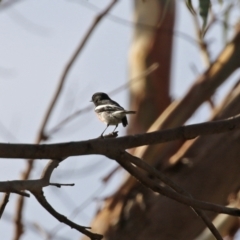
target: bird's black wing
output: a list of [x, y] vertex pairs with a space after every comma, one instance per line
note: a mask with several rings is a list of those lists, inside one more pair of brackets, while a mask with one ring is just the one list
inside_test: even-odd
[[114, 105], [119, 107], [123, 109], [123, 107], [122, 107], [116, 102], [112, 100], [106, 99], [107, 100], [102, 100], [101, 103], [104, 104], [109, 105], [107, 104], [111, 105]]
[[[126, 116], [125, 117], [124, 116], [122, 120], [122, 124], [125, 128], [128, 124], [128, 121]], [[112, 100], [111, 100], [113, 104], [119, 107], [123, 110], [125, 109], [122, 107], [116, 102]]]

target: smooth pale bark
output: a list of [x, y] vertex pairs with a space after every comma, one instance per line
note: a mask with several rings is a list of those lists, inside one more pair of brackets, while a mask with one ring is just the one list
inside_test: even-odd
[[138, 76], [154, 63], [158, 63], [159, 65], [158, 69], [151, 74], [141, 79], [130, 85], [130, 109], [133, 109], [137, 111], [136, 115], [131, 116], [128, 132], [131, 133], [139, 133], [146, 132], [149, 127], [171, 102], [169, 91], [172, 53], [173, 32], [175, 12], [175, 8], [174, 1], [156, 0], [147, 1], [135, 0], [134, 13], [133, 21], [136, 23], [134, 33], [133, 40], [130, 48], [129, 59], [129, 71], [130, 79]]

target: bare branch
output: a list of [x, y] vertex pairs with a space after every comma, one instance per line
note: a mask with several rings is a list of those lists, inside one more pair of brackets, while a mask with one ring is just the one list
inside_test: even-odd
[[61, 186], [74, 186], [75, 184], [74, 183], [68, 184], [64, 184], [60, 183], [62, 184], [58, 183], [49, 183], [50, 186], [57, 186], [55, 187], [61, 188]]
[[27, 190], [30, 191], [38, 190], [41, 190], [42, 188], [50, 185], [58, 187], [65, 186], [72, 186], [75, 184], [66, 184], [54, 183], [50, 183], [50, 178], [52, 173], [54, 169], [58, 167], [59, 163], [57, 160], [51, 160], [43, 171], [42, 177], [40, 179], [26, 180], [22, 180], [4, 181], [0, 182], [0, 191], [3, 192], [11, 192], [20, 194], [24, 196], [28, 196], [30, 195], [21, 191]]
[[[168, 130], [160, 131], [132, 136], [128, 136], [115, 139], [95, 139], [87, 141], [67, 143], [46, 145], [16, 144], [0, 144], [0, 152], [6, 157], [15, 157], [10, 154], [14, 153], [19, 158], [19, 154], [28, 154], [24, 158], [30, 157], [35, 158], [49, 158], [54, 153], [55, 157], [61, 160], [51, 160], [43, 172], [42, 178], [38, 180], [31, 180], [0, 182], [0, 191], [5, 191], [10, 192], [11, 190], [16, 191], [28, 190], [32, 192], [41, 204], [52, 214], [61, 221], [65, 221], [66, 224], [74, 224], [65, 217], [55, 211], [46, 201], [42, 194], [42, 188], [46, 186], [53, 185], [59, 187], [64, 184], [53, 183], [49, 183], [52, 172], [58, 165], [60, 161], [68, 156], [92, 154], [102, 154], [112, 159], [116, 159], [125, 169], [147, 187], [174, 200], [194, 208], [197, 213], [204, 221], [218, 239], [220, 239], [216, 229], [199, 209], [228, 214], [235, 216], [240, 216], [240, 210], [228, 208], [218, 205], [196, 200], [154, 169], [138, 159], [123, 151], [123, 149], [150, 144], [154, 144], [179, 139], [189, 139], [194, 138], [199, 135], [203, 135], [230, 131], [240, 128], [240, 115], [228, 119], [186, 126]], [[131, 162], [136, 165], [145, 170], [150, 174], [158, 178], [172, 188], [164, 187], [144, 174], [131, 164]], [[77, 225], [74, 225], [79, 231], [83, 229]]]
[[8, 191], [6, 194], [5, 192], [5, 194], [0, 207], [0, 220], [2, 216], [2, 215], [9, 200], [10, 194]]
[[63, 161], [61, 160], [51, 160], [51, 162], [50, 160], [44, 169], [42, 173], [42, 174], [41, 178], [43, 182], [44, 180], [47, 185], [50, 181], [50, 178], [53, 171], [53, 170], [59, 166], [59, 162]]
[[[15, 189], [11, 189], [11, 191], [9, 192], [17, 194], [23, 197], [30, 197], [30, 194], [27, 193], [22, 191], [19, 191]], [[4, 192], [6, 192], [5, 190]]]
[[[54, 169], [58, 167], [59, 163], [58, 161], [54, 160], [50, 161], [46, 167], [43, 171], [42, 177], [40, 179], [32, 180], [19, 180], [3, 182], [0, 182], [0, 191], [7, 192], [19, 192], [23, 190], [27, 190], [31, 192], [36, 198], [38, 201], [47, 211], [61, 222], [63, 222], [73, 228], [88, 236], [92, 239], [102, 239], [102, 235], [95, 234], [85, 230], [90, 227], [85, 227], [78, 225], [74, 223], [69, 220], [64, 216], [55, 211], [47, 201], [43, 195], [43, 190], [42, 192], [43, 187], [50, 186], [54, 186], [58, 187], [65, 186], [72, 186], [75, 184], [68, 184], [50, 183], [50, 178], [52, 173]], [[18, 232], [15, 235], [15, 237], [20, 237], [23, 231], [23, 227], [22, 226], [21, 221], [16, 222], [16, 224]], [[5, 206], [3, 205], [0, 210], [4, 210]], [[21, 214], [17, 214], [17, 216], [21, 216]], [[19, 220], [18, 218], [15, 220]], [[6, 205], [7, 201], [5, 204]]]
[[240, 209], [234, 208], [229, 208], [219, 205], [206, 202], [187, 197], [175, 192], [172, 190], [168, 188], [164, 187], [160, 185], [155, 181], [149, 178], [149, 177], [142, 173], [135, 167], [131, 164], [130, 160], [133, 156], [127, 153], [127, 152], [120, 151], [116, 151], [111, 153], [111, 155], [108, 155], [109, 158], [114, 159], [125, 169], [133, 176], [145, 186], [153, 191], [161, 194], [172, 199], [188, 206], [190, 206], [194, 208], [199, 208], [203, 210], [211, 211], [219, 213], [223, 213], [235, 216], [240, 216]]
[[[159, 171], [153, 167], [149, 165], [144, 161], [125, 152], [125, 153], [127, 156], [126, 160], [133, 163], [135, 165], [140, 168], [144, 170], [149, 174], [157, 178], [167, 185], [167, 186], [171, 188], [177, 192], [187, 197], [192, 198], [192, 197], [190, 194], [180, 187]], [[206, 216], [203, 211], [200, 210], [196, 208], [192, 207], [193, 209], [197, 214], [203, 221], [215, 237], [216, 239], [221, 240], [222, 240], [222, 238], [218, 231], [213, 224]]]
[[236, 116], [226, 119], [215, 121], [178, 127], [176, 128], [148, 133], [121, 137], [113, 139], [105, 139], [99, 138], [85, 141], [53, 144], [44, 144], [40, 145], [32, 144], [10, 144], [0, 143], [0, 158], [20, 158], [61, 159], [71, 156], [95, 154], [99, 154], [106, 155], [114, 149], [127, 149], [145, 145], [149, 145], [172, 141], [181, 139], [182, 140], [192, 139], [198, 136], [208, 135], [236, 130], [240, 128], [240, 115], [236, 115]]
[[44, 196], [42, 191], [32, 191], [32, 193], [43, 208], [44, 208], [53, 216], [59, 221], [64, 223], [72, 228], [73, 228], [84, 234], [90, 238], [90, 239], [95, 240], [102, 239], [103, 237], [102, 235], [93, 233], [89, 232], [91, 231], [86, 230], [90, 228], [88, 227], [81, 226], [71, 221], [66, 217], [64, 215], [60, 214], [49, 204]]
[[[103, 190], [105, 188], [105, 184], [102, 184], [97, 190], [93, 192], [93, 194], [86, 199], [86, 200], [73, 210], [69, 216], [70, 219], [73, 219], [83, 210], [94, 200], [95, 200]], [[51, 237], [54, 238], [58, 231], [62, 229], [62, 224], [60, 223], [54, 227], [50, 232]]]
[[223, 240], [222, 236], [221, 235], [217, 229], [214, 225], [211, 220], [209, 220], [205, 214], [204, 215], [203, 211], [196, 209], [195, 210], [198, 215], [203, 221], [206, 225], [209, 230], [210, 230], [214, 237], [218, 240]]

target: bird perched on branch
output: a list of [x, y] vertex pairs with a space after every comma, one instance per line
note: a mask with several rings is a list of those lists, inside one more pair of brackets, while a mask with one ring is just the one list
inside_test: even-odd
[[91, 101], [94, 103], [95, 107], [95, 111], [100, 121], [104, 122], [107, 126], [104, 130], [100, 137], [102, 137], [107, 128], [111, 125], [115, 125], [116, 126], [113, 132], [114, 134], [114, 132], [118, 126], [119, 123], [122, 123], [124, 127], [126, 127], [128, 123], [126, 115], [129, 114], [134, 114], [137, 112], [135, 111], [127, 111], [116, 102], [111, 99], [110, 98], [107, 94], [102, 92], [98, 92], [93, 95]]

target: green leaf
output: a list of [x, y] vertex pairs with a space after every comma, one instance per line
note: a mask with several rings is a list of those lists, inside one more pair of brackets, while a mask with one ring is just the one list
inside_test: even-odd
[[192, 5], [192, 0], [185, 0], [186, 5], [190, 12], [194, 15], [196, 15], [196, 13]]
[[199, 13], [202, 18], [203, 21], [202, 30], [204, 30], [206, 26], [208, 17], [208, 13], [211, 5], [210, 0], [199, 0]]

